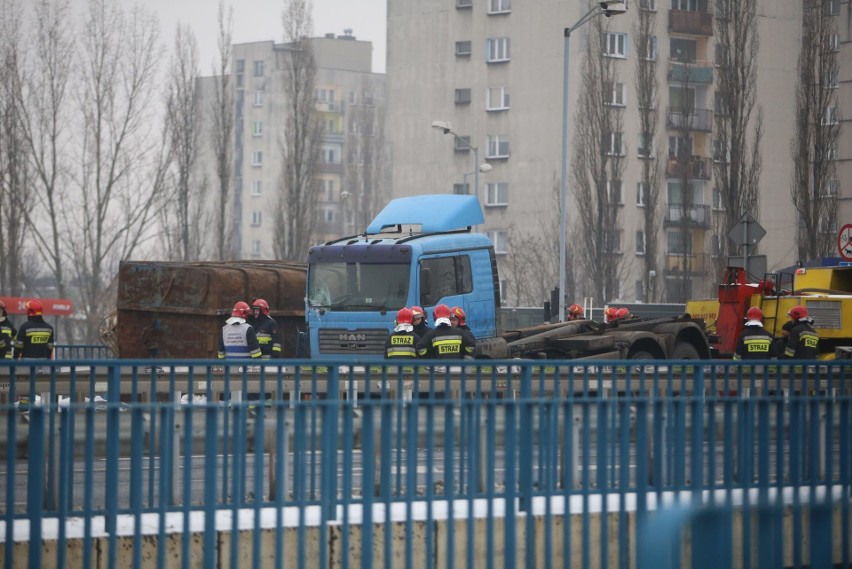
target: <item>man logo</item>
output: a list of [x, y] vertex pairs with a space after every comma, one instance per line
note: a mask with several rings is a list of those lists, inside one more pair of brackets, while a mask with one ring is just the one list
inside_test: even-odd
[[351, 342], [366, 341], [366, 334], [344, 333], [340, 333], [338, 339], [342, 342]]

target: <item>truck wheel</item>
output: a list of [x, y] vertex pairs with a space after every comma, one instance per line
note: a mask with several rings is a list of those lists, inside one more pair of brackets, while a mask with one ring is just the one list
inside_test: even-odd
[[697, 349], [693, 345], [686, 342], [678, 342], [675, 347], [672, 354], [672, 359], [679, 360], [694, 360], [701, 359]]
[[650, 360], [657, 359], [651, 353], [643, 350], [639, 350], [631, 354], [629, 357], [630, 360]]

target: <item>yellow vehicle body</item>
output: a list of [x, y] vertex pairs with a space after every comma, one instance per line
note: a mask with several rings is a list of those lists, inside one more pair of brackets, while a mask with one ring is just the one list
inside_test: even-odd
[[[818, 267], [797, 269], [790, 287], [786, 288], [774, 281], [769, 293], [756, 292], [767, 288], [747, 283], [736, 283], [722, 286], [741, 287], [739, 296], [745, 301], [736, 308], [735, 318], [743, 320], [749, 307], [758, 306], [764, 314], [764, 327], [775, 336], [779, 336], [783, 325], [789, 320], [788, 311], [798, 305], [803, 305], [814, 322], [814, 327], [820, 338], [820, 351], [824, 359], [833, 358], [835, 348], [841, 346], [852, 346], [852, 267]], [[717, 299], [703, 299], [687, 301], [686, 311], [694, 317], [705, 319], [709, 334], [732, 334], [732, 327], [719, 324], [721, 302]], [[731, 339], [723, 338], [718, 345], [732, 346]], [[756, 290], [754, 294], [749, 294], [750, 289]], [[730, 302], [725, 308], [732, 308]]]

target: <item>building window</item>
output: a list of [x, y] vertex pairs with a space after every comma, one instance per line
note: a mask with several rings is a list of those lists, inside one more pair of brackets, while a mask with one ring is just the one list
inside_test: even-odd
[[686, 232], [678, 230], [672, 230], [667, 232], [666, 236], [667, 240], [667, 255], [692, 255], [692, 232]]
[[829, 36], [829, 50], [835, 52], [839, 52], [839, 35], [836, 33], [834, 33]]
[[506, 182], [495, 182], [486, 184], [486, 206], [492, 207], [499, 206], [508, 206], [508, 198], [509, 184]]
[[349, 104], [354, 106], [357, 102], [357, 93], [354, 91], [350, 91], [349, 94]]
[[639, 0], [639, 10], [656, 11], [657, 9], [657, 4], [656, 0]]
[[670, 60], [681, 63], [695, 63], [697, 51], [697, 41], [682, 38], [672, 37], [670, 40]]
[[261, 241], [259, 240], [252, 240], [251, 243], [251, 254], [254, 256], [259, 256], [261, 252]]
[[840, 8], [841, 0], [828, 0], [824, 2], [824, 6], [825, 14], [833, 16], [840, 14]]
[[321, 153], [322, 154], [323, 162], [329, 164], [333, 164], [337, 163], [337, 154], [334, 149], [323, 149]]
[[611, 32], [605, 33], [604, 44], [604, 55], [611, 57], [626, 58], [627, 40], [627, 33]]
[[454, 137], [454, 152], [469, 152], [472, 148], [470, 144], [470, 136], [464, 135], [466, 136], [460, 136]]
[[649, 188], [647, 184], [643, 182], [638, 182], [636, 185], [636, 205], [639, 207], [644, 207], [648, 203], [649, 199]]
[[490, 63], [508, 61], [510, 60], [510, 37], [500, 37], [498, 38], [488, 38], [486, 46], [486, 61]]
[[263, 155], [262, 151], [253, 151], [252, 156], [252, 166], [261, 166], [262, 164]]
[[638, 157], [647, 158], [654, 158], [655, 154], [654, 140], [652, 135], [645, 133], [638, 133], [637, 155]]
[[252, 212], [251, 219], [251, 225], [254, 226], [259, 226], [261, 225], [262, 217], [262, 212], [257, 210]]
[[712, 141], [712, 158], [714, 162], [728, 164], [730, 161], [730, 150], [726, 146], [722, 140], [717, 138]]
[[327, 200], [330, 202], [334, 201], [335, 181], [330, 179], [331, 180], [326, 180]]
[[253, 106], [256, 107], [263, 107], [264, 91], [262, 90], [258, 90], [254, 92], [254, 97]]
[[671, 6], [673, 10], [688, 11], [699, 11], [701, 5], [700, 0], [672, 0], [672, 4]]
[[462, 89], [455, 89], [455, 104], [459, 105], [462, 104], [469, 104], [471, 101], [471, 88], [466, 88]]
[[724, 204], [723, 195], [721, 191], [717, 188], [713, 188], [712, 203], [712, 209], [716, 211], [722, 211], [725, 209]]
[[822, 125], [826, 125], [826, 126], [838, 124], [838, 110], [836, 106], [831, 107], [827, 107], [824, 111], [822, 122]]
[[255, 137], [262, 137], [263, 133], [263, 122], [261, 121], [255, 121], [253, 124], [253, 129], [252, 136]]
[[503, 255], [508, 253], [508, 238], [506, 230], [493, 230], [487, 232], [487, 237], [491, 240], [494, 245], [495, 254]]
[[837, 179], [829, 179], [826, 183], [826, 189], [824, 195], [830, 197], [837, 197], [839, 194], [839, 189], [840, 181]]
[[647, 61], [657, 61], [657, 36], [648, 36], [647, 47], [645, 51], [646, 52], [642, 54], [642, 58]]
[[262, 195], [262, 181], [258, 180], [254, 180], [252, 183], [251, 190], [251, 195], [254, 196], [258, 196]]
[[623, 137], [623, 132], [610, 132], [603, 134], [602, 147], [603, 152], [608, 155], [619, 156], [623, 156], [625, 152]]
[[682, 154], [688, 156], [692, 156], [692, 138], [688, 136], [668, 136], [668, 157], [671, 159], [677, 159]]
[[472, 8], [472, 0], [456, 0], [456, 8], [459, 9], [463, 9]]
[[472, 42], [468, 40], [466, 41], [459, 41], [455, 42], [455, 56], [470, 56], [472, 52]]
[[507, 135], [488, 135], [487, 140], [487, 151], [486, 158], [508, 158], [510, 154], [510, 149], [509, 140]]
[[243, 59], [238, 59], [236, 62], [236, 73], [244, 73], [245, 69], [245, 60]]
[[835, 70], [829, 71], [825, 73], [823, 84], [826, 89], [834, 89], [838, 88], [838, 72], [835, 68]]
[[453, 193], [457, 195], [468, 195], [469, 193], [468, 184], [460, 183], [454, 183], [453, 186]]
[[603, 229], [603, 235], [605, 239], [604, 250], [613, 253], [620, 254], [622, 251], [622, 230], [609, 230]]
[[237, 74], [236, 79], [236, 86], [239, 90], [240, 89], [244, 87], [244, 75], [242, 74]]
[[637, 255], [645, 255], [645, 232], [641, 230], [635, 231], [635, 242], [636, 244], [635, 251]]
[[260, 60], [256, 61], [254, 61], [254, 76], [259, 77], [263, 76], [264, 74], [264, 61]]
[[618, 82], [609, 82], [605, 84], [604, 91], [604, 97], [605, 95], [604, 104], [606, 105], [623, 107], [625, 106], [626, 96], [626, 88], [624, 83]]
[[610, 181], [607, 181], [607, 195], [610, 203], [621, 205], [624, 203], [623, 197], [624, 191], [623, 182], [619, 180], [614, 180]]
[[332, 209], [327, 209], [325, 212], [325, 221], [328, 223], [333, 223], [334, 221], [334, 210]]
[[635, 280], [635, 302], [645, 302], [644, 288], [644, 284], [642, 280]]
[[500, 111], [509, 109], [510, 101], [508, 88], [504, 86], [498, 87], [488, 87], [486, 93], [486, 111]]
[[507, 13], [511, 11], [511, 0], [488, 0], [488, 8], [487, 12], [490, 14], [494, 14]]
[[826, 151], [826, 160], [833, 161], [837, 160], [837, 145], [838, 144], [834, 143], [827, 146]]

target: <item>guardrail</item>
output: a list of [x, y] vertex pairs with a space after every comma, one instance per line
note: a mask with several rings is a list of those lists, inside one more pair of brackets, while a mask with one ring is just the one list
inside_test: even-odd
[[[273, 367], [252, 362], [122, 361], [0, 363], [0, 382], [7, 382], [0, 427], [7, 444], [0, 465], [0, 547], [6, 568], [25, 558], [33, 568], [54, 560], [57, 566], [166, 566], [166, 555], [206, 567], [273, 564], [286, 567], [311, 558], [311, 565], [381, 564], [395, 556], [403, 566], [568, 566], [635, 567], [641, 560], [637, 534], [665, 504], [741, 506], [756, 503], [790, 512], [770, 525], [752, 528], [742, 521], [730, 534], [739, 556], [754, 536], [771, 527], [794, 563], [813, 558], [811, 544], [827, 545], [831, 562], [847, 567], [850, 559], [850, 490], [852, 486], [852, 361], [740, 364], [728, 362], [460, 362], [456, 365], [387, 366], [383, 360], [342, 367], [295, 360]], [[832, 515], [809, 517], [816, 502]], [[707, 545], [694, 534], [691, 552]]]

